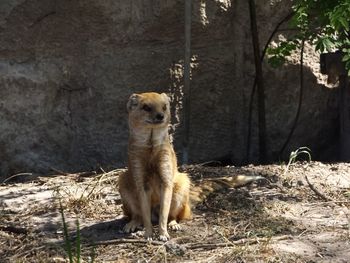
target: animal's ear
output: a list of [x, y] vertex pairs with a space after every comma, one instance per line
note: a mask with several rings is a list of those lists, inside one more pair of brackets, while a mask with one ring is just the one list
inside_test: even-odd
[[129, 98], [128, 102], [127, 103], [127, 108], [128, 112], [129, 112], [137, 107], [139, 100], [139, 95], [137, 94], [132, 94]]
[[168, 94], [164, 93], [161, 93], [161, 97], [162, 96], [169, 102], [170, 102], [170, 98]]

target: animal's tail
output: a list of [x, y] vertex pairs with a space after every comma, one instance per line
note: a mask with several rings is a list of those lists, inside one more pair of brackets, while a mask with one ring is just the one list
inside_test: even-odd
[[246, 185], [251, 182], [260, 180], [267, 179], [261, 176], [256, 176], [236, 175], [238, 176], [228, 177], [206, 178], [197, 185], [193, 185], [190, 194], [191, 203], [195, 203], [203, 201], [211, 193], [224, 188], [233, 188]]

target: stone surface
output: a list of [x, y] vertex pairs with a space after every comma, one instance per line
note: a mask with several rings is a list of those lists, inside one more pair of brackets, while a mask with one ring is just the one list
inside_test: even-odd
[[[184, 52], [184, 0], [139, 1], [135, 0], [103, 1], [1, 0], [0, 8], [0, 175], [4, 176], [25, 171], [46, 172], [53, 168], [68, 171], [91, 169], [101, 166], [106, 169], [126, 166], [127, 128], [125, 105], [130, 93], [152, 90], [169, 92], [172, 96], [174, 109], [173, 127], [176, 150], [181, 157], [181, 130], [182, 68]], [[248, 105], [254, 77], [254, 68], [247, 1], [211, 0], [197, 1], [193, 2], [192, 45], [192, 66], [190, 132], [190, 162], [198, 162], [221, 159], [233, 161], [235, 165], [245, 161]], [[294, 136], [286, 152], [301, 146], [310, 146], [315, 159], [334, 159], [334, 148], [337, 137], [337, 91], [318, 83], [316, 69], [318, 56], [308, 49], [305, 66], [305, 87], [302, 113]], [[295, 61], [277, 70], [265, 66], [268, 146], [269, 160], [275, 160], [293, 122], [297, 106], [299, 87], [299, 69], [297, 55]], [[261, 47], [265, 43], [276, 24], [289, 12], [290, 1], [265, 1], [257, 1], [257, 8]], [[257, 161], [257, 138], [256, 119], [254, 117], [251, 156], [250, 161]]]

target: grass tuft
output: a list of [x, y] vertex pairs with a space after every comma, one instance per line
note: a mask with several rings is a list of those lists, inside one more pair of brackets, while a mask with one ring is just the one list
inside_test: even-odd
[[308, 162], [311, 162], [312, 159], [311, 154], [311, 150], [307, 147], [301, 147], [296, 150], [291, 152], [289, 158], [289, 160], [284, 172], [284, 176], [287, 173], [291, 165], [295, 163], [296, 162], [298, 157], [300, 157], [300, 155], [305, 154], [308, 158]]

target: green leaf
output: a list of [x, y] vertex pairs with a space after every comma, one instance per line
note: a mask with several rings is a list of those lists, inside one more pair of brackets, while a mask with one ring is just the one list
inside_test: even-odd
[[268, 58], [268, 62], [273, 68], [277, 68], [283, 65], [285, 61], [285, 58], [280, 56], [273, 56]]
[[345, 29], [346, 30], [348, 31], [349, 29], [349, 21], [344, 17], [339, 17], [338, 19], [341, 24]]
[[276, 48], [274, 48], [268, 47], [266, 51], [268, 55], [276, 55], [278, 52], [277, 53]]
[[346, 69], [350, 70], [350, 38], [348, 34], [350, 30], [350, 0], [294, 0], [292, 3], [292, 10], [295, 12], [290, 21], [289, 26], [296, 30], [287, 40], [277, 42], [277, 47], [270, 49], [268, 53], [270, 55], [269, 62], [273, 67], [277, 67], [283, 64], [286, 58], [290, 56], [295, 49], [300, 45], [301, 40], [303, 40], [314, 45], [316, 50], [321, 52], [330, 51], [337, 49], [343, 50], [344, 54], [348, 54], [349, 56], [344, 56], [343, 61], [345, 61]]
[[330, 51], [331, 49], [334, 45], [334, 44], [329, 38], [325, 38], [323, 43], [325, 47], [326, 50]]
[[350, 54], [345, 54], [342, 59], [343, 62], [349, 61], [350, 59]]
[[73, 260], [72, 245], [69, 239], [68, 228], [65, 219], [63, 207], [60, 198], [59, 200], [60, 210], [61, 218], [63, 226], [64, 239], [66, 252], [68, 254], [69, 262], [71, 263], [75, 262]]
[[350, 60], [349, 60], [347, 61], [346, 62], [345, 68], [348, 70], [348, 74], [350, 77]]
[[76, 263], [80, 263], [81, 261], [81, 241], [80, 226], [79, 221], [80, 220], [76, 219], [76, 228], [77, 226], [76, 235]]
[[315, 49], [321, 51], [319, 52], [324, 52], [325, 49], [322, 41], [319, 40], [316, 45], [315, 48]]

